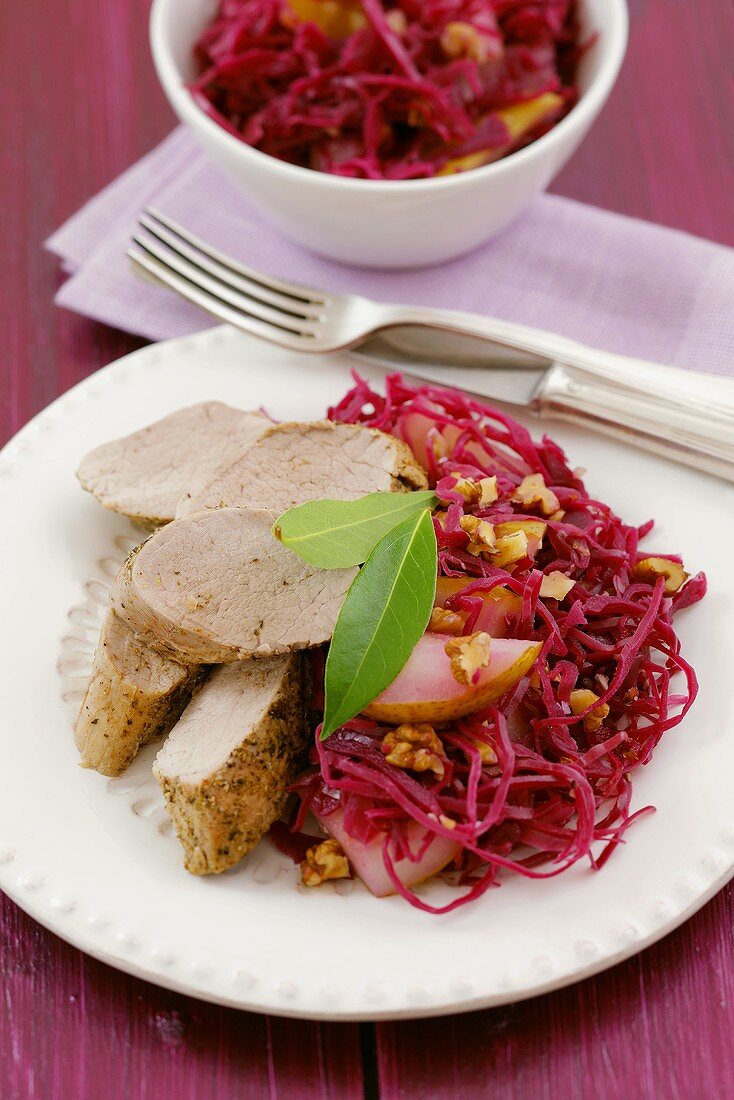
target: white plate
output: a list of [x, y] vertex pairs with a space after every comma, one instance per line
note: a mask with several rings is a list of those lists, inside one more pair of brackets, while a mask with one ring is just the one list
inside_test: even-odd
[[[575, 462], [588, 467], [590, 488], [635, 523], [653, 513], [660, 521], [650, 547], [682, 551], [689, 568], [707, 570], [710, 598], [679, 619], [686, 652], [700, 674], [701, 696], [686, 722], [665, 737], [652, 764], [636, 773], [634, 806], [655, 803], [659, 812], [640, 821], [603, 871], [597, 874], [580, 865], [552, 881], [527, 881], [513, 876], [479, 901], [449, 916], [435, 917], [416, 911], [399, 899], [374, 900], [360, 885], [330, 885], [308, 892], [298, 886], [296, 869], [265, 842], [235, 871], [211, 880], [187, 875], [149, 772], [153, 747], [120, 779], [110, 781], [79, 767], [71, 731], [74, 697], [89, 666], [94, 630], [110, 573], [135, 533], [125, 520], [105, 511], [77, 486], [73, 472], [84, 451], [189, 403], [214, 398], [247, 408], [263, 403], [278, 417], [316, 417], [348, 387], [347, 360], [297, 357], [221, 329], [144, 349], [108, 367], [64, 396], [22, 430], [0, 456], [0, 505], [5, 525], [2, 553], [4, 654], [0, 666], [2, 768], [0, 772], [0, 885], [22, 908], [57, 934], [101, 960], [165, 986], [225, 1004], [286, 1015], [338, 1019], [432, 1015], [500, 1004], [562, 986], [609, 966], [656, 940], [692, 914], [731, 877], [734, 865], [734, 748], [730, 653], [734, 607], [731, 555], [734, 533], [734, 492], [730, 486], [579, 431], [556, 425], [554, 431]], [[450, 889], [435, 883], [434, 900]]]

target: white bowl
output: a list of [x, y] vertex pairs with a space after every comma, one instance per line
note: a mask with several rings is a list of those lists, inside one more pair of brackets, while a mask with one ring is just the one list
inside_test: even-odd
[[533, 144], [493, 164], [454, 176], [408, 181], [372, 181], [339, 177], [291, 165], [246, 145], [209, 118], [196, 104], [184, 84], [196, 75], [191, 47], [217, 8], [217, 0], [153, 0], [150, 29], [152, 52], [159, 78], [172, 107], [214, 160], [273, 224], [295, 242], [338, 261], [369, 267], [400, 268], [428, 265], [456, 257], [471, 250], [507, 226], [551, 180], [577, 148], [606, 101], [620, 69], [627, 43], [628, 19], [626, 0], [580, 0], [582, 41], [597, 32], [597, 39], [582, 59], [578, 81], [581, 92], [579, 102], [561, 122]]

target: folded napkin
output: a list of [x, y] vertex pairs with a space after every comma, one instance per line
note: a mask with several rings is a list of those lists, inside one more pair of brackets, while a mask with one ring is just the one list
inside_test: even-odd
[[734, 374], [734, 250], [681, 233], [549, 195], [540, 196], [511, 228], [468, 256], [430, 269], [394, 272], [367, 271], [340, 265], [307, 252], [280, 236], [210, 162], [185, 130], [180, 129], [81, 209], [46, 242], [70, 275], [57, 294], [58, 305], [153, 340], [193, 333], [215, 322], [167, 290], [139, 281], [130, 272], [125, 252], [138, 212], [149, 203], [216, 246], [264, 272], [320, 287], [360, 293], [381, 300], [469, 310], [555, 331], [607, 350], [713, 373]]

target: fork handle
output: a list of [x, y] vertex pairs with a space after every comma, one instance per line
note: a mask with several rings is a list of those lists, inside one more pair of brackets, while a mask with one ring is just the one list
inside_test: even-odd
[[469, 314], [398, 307], [396, 325], [418, 324], [464, 335], [482, 337], [511, 348], [542, 357], [551, 364], [541, 380], [531, 401], [531, 409], [542, 417], [555, 417], [583, 425], [705, 472], [734, 482], [734, 381], [590, 349], [567, 338], [509, 323]]

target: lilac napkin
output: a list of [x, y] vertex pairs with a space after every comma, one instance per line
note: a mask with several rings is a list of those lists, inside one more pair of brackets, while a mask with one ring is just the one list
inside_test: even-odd
[[220, 248], [263, 271], [317, 286], [364, 294], [379, 300], [440, 306], [478, 312], [555, 331], [607, 350], [720, 374], [734, 374], [734, 250], [674, 231], [545, 194], [535, 200], [525, 215], [499, 237], [464, 258], [426, 270], [378, 273], [342, 266], [309, 253], [285, 240], [260, 217], [243, 196], [210, 162], [184, 129], [180, 129], [82, 208], [46, 242], [70, 275], [56, 296], [59, 305], [153, 340], [192, 333], [213, 323], [210, 318], [167, 291], [139, 281], [130, 272], [125, 253], [137, 213], [149, 203]]

